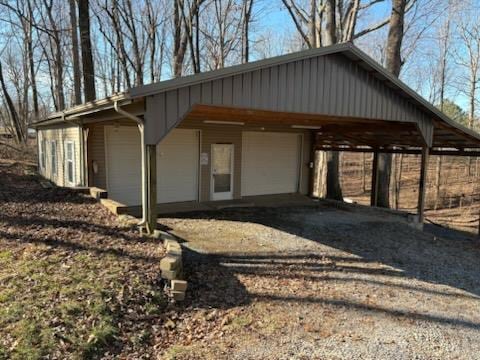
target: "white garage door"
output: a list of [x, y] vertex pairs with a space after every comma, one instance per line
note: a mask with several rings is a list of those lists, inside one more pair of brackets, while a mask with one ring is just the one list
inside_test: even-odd
[[199, 154], [199, 132], [195, 130], [183, 129], [175, 129], [162, 141], [157, 148], [157, 198], [159, 203], [177, 202], [186, 201], [193, 201], [198, 199], [198, 176]]
[[301, 135], [288, 133], [248, 132], [243, 132], [242, 139], [242, 196], [248, 196], [268, 194], [294, 193], [298, 191], [300, 155]]
[[141, 164], [140, 135], [137, 127], [128, 127], [124, 126], [120, 127], [106, 126], [105, 131], [106, 154], [107, 172], [107, 189], [109, 198], [120, 202], [126, 205], [137, 205], [141, 204]]
[[[198, 196], [198, 158], [199, 136], [198, 131], [192, 130], [174, 129], [157, 147], [157, 203], [188, 201], [197, 200]], [[141, 205], [141, 166], [140, 137], [137, 127], [109, 127], [106, 130], [107, 183], [109, 197], [127, 205]]]

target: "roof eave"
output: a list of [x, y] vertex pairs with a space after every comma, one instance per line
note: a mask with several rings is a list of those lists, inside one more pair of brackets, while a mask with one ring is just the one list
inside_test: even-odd
[[64, 111], [56, 112], [49, 115], [45, 118], [33, 123], [28, 127], [35, 129], [42, 126], [46, 126], [64, 123], [71, 123], [86, 115], [113, 108], [115, 103], [120, 102], [122, 106], [132, 101], [131, 96], [127, 92], [123, 93], [115, 94], [109, 97], [85, 103], [71, 108]]

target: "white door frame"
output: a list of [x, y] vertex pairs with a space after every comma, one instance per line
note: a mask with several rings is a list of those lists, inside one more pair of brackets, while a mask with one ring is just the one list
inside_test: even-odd
[[[211, 155], [210, 178], [210, 199], [214, 201], [223, 200], [229, 200], [233, 199], [234, 167], [234, 144], [229, 144], [215, 143], [211, 145], [210, 151]], [[214, 191], [214, 169], [213, 171], [214, 163], [214, 153], [213, 149], [216, 145], [229, 146], [231, 150], [230, 153], [231, 158], [230, 161], [230, 191], [226, 192], [216, 193]]]

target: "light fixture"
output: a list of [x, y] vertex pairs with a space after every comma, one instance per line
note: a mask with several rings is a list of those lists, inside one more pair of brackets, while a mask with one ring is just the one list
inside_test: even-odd
[[244, 122], [226, 121], [207, 120], [206, 121], [205, 119], [204, 123], [209, 124], [216, 124], [233, 125], [245, 125], [245, 123]]
[[317, 126], [301, 125], [293, 125], [290, 127], [298, 129], [310, 129], [317, 130], [321, 129], [321, 126]]

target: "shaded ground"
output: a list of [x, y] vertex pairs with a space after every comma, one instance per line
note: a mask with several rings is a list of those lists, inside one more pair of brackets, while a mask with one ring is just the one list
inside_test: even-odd
[[157, 243], [139, 236], [137, 231], [126, 224], [122, 224], [104, 208], [89, 198], [65, 189], [43, 189], [35, 176], [24, 175], [25, 164], [0, 161], [0, 358], [34, 359], [39, 358], [95, 358], [126, 354], [137, 359], [153, 341], [150, 329], [167, 305], [158, 277], [158, 262], [162, 254], [162, 249]]
[[[181, 335], [186, 323], [177, 323], [178, 341], [166, 354], [174, 358], [256, 358], [260, 359], [361, 358], [407, 359], [456, 358], [470, 359], [478, 356], [480, 331], [480, 244], [471, 238], [449, 231], [449, 240], [414, 230], [397, 217], [373, 210], [345, 207], [338, 210], [321, 203], [317, 208], [301, 207], [274, 209], [232, 209], [219, 212], [189, 214], [160, 219], [161, 223], [185, 240], [184, 246], [190, 249], [188, 274], [192, 289], [188, 300], [192, 307], [212, 307], [206, 314], [213, 320], [221, 319], [220, 330], [202, 339], [186, 339]], [[430, 228], [438, 234], [439, 228]]]
[[480, 320], [480, 245], [467, 235], [429, 226], [434, 235], [413, 230], [396, 217], [381, 212], [347, 206], [332, 208], [321, 202], [316, 206], [273, 209], [234, 209], [161, 218], [159, 222], [184, 239], [189, 287], [185, 304], [175, 306], [166, 302], [159, 277], [158, 261], [163, 254], [158, 242], [139, 236], [135, 229], [111, 215], [91, 199], [64, 189], [42, 189], [36, 177], [24, 174], [25, 165], [0, 161], [0, 358], [201, 358], [219, 359], [244, 358], [270, 359], [351, 358], [475, 358], [479, 352]]

